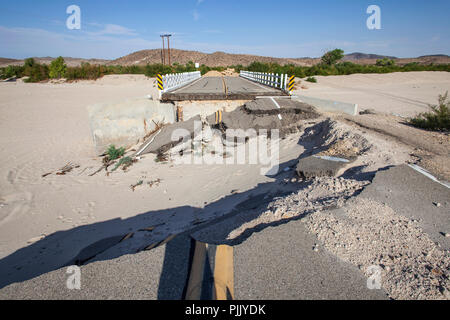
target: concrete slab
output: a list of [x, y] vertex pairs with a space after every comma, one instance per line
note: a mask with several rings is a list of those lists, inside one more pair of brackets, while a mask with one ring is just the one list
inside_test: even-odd
[[[175, 146], [182, 142], [183, 138], [193, 138], [195, 129], [196, 122], [200, 124], [200, 130], [201, 128], [201, 118], [198, 114], [198, 116], [194, 117], [187, 121], [180, 122], [163, 127], [160, 131], [152, 135], [146, 140], [138, 151], [137, 155], [149, 153], [163, 153], [169, 150]], [[181, 137], [177, 140], [172, 140], [173, 134], [177, 131], [182, 130], [187, 133]]]
[[174, 123], [176, 120], [176, 111], [174, 105], [162, 103], [144, 98], [132, 99], [115, 103], [107, 103], [91, 105], [87, 107], [90, 125], [96, 151], [99, 155], [105, 152], [109, 145], [113, 144], [119, 147], [128, 147], [135, 144], [148, 133], [153, 131], [155, 127], [155, 122], [168, 123]]
[[248, 100], [210, 100], [206, 101], [182, 101], [176, 102], [177, 107], [181, 108], [183, 120], [186, 121], [198, 115], [200, 115], [202, 119], [206, 119], [209, 116], [214, 114], [218, 111], [227, 112], [231, 112], [249, 102]]
[[351, 115], [358, 115], [358, 104], [353, 104], [336, 101], [321, 99], [312, 97], [302, 96], [293, 96], [292, 99], [300, 101], [306, 103], [315, 107], [321, 110], [329, 112], [338, 112], [345, 113]]
[[311, 156], [299, 160], [296, 169], [297, 175], [303, 178], [310, 179], [315, 177], [330, 176], [332, 177], [337, 175], [340, 169], [344, 168], [350, 161], [346, 160], [347, 161], [333, 160], [325, 159], [313, 156]]
[[245, 104], [244, 108], [249, 112], [253, 114], [270, 114], [305, 113], [315, 113], [315, 108], [305, 103], [294, 100], [283, 98], [274, 98], [258, 98]]

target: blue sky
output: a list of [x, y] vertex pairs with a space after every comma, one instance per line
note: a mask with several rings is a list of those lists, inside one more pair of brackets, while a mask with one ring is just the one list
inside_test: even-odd
[[[356, 52], [374, 53], [404, 57], [412, 57], [428, 54], [450, 54], [450, 0], [375, 0], [371, 1], [349, 0], [318, 0], [314, 1], [292, 0], [275, 1], [263, 0], [116, 0], [17, 0], [0, 2], [0, 57], [21, 58], [33, 56], [63, 56], [114, 59], [138, 50], [161, 48], [160, 33], [173, 33], [171, 43], [174, 48], [207, 52], [219, 51], [281, 57], [318, 57], [329, 49], [342, 48], [347, 53]], [[81, 8], [81, 30], [70, 30], [66, 28], [67, 13], [65, 8], [74, 4]], [[370, 30], [366, 27], [367, 7], [373, 4], [381, 8], [381, 30]]]

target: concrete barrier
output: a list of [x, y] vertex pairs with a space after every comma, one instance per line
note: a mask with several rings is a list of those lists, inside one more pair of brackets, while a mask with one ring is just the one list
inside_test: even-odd
[[212, 101], [183, 101], [177, 102], [177, 106], [181, 108], [183, 113], [183, 120], [186, 121], [198, 115], [200, 115], [202, 119], [214, 114], [217, 111], [230, 112], [242, 106], [250, 100], [220, 100], [216, 101]]
[[114, 103], [107, 103], [91, 105], [87, 107], [91, 130], [97, 154], [103, 154], [108, 146], [113, 144], [119, 147], [129, 147], [135, 144], [147, 134], [155, 129], [155, 123], [159, 122], [168, 124], [176, 122], [176, 110], [174, 105], [162, 103], [146, 98], [140, 98]]
[[354, 104], [336, 101], [330, 100], [326, 100], [312, 97], [304, 96], [294, 96], [291, 98], [305, 103], [306, 103], [315, 107], [321, 110], [329, 112], [340, 112], [345, 113], [351, 115], [358, 115], [358, 105]]

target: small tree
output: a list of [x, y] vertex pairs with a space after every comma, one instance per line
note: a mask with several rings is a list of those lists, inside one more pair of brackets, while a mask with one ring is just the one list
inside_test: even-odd
[[323, 64], [328, 65], [332, 65], [344, 57], [344, 51], [340, 49], [335, 49], [335, 50], [327, 52], [325, 55], [323, 55], [321, 59]]
[[66, 65], [64, 60], [63, 57], [60, 56], [51, 62], [49, 74], [50, 78], [59, 78], [64, 77], [65, 74], [67, 69], [67, 65]]
[[32, 58], [29, 58], [25, 59], [24, 63], [24, 67], [33, 67], [35, 64], [35, 60]]

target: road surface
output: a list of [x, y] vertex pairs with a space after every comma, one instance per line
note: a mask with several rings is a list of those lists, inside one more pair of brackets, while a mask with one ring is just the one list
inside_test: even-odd
[[202, 77], [202, 78], [174, 91], [165, 93], [161, 96], [163, 101], [203, 100], [251, 100], [259, 96], [286, 96], [286, 93], [278, 89], [270, 87], [238, 77]]

